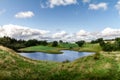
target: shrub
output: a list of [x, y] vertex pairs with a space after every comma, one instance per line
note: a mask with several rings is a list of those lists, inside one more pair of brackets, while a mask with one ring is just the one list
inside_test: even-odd
[[84, 45], [85, 41], [81, 40], [82, 41], [77, 41], [76, 44], [80, 47], [82, 47]]
[[58, 42], [57, 41], [53, 41], [52, 46], [54, 47], [58, 46]]
[[68, 60], [66, 60], [61, 63], [67, 63], [71, 61]]
[[100, 53], [98, 52], [97, 51], [94, 55], [94, 60], [99, 60], [100, 58]]

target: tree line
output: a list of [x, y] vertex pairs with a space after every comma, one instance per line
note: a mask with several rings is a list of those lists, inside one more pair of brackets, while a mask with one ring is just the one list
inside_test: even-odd
[[28, 41], [24, 40], [18, 40], [13, 38], [7, 37], [1, 37], [0, 40], [0, 45], [2, 45], [12, 49], [16, 51], [21, 48], [30, 47], [31, 46], [44, 45], [44, 46], [48, 45], [48, 42], [46, 40], [42, 41], [39, 41], [35, 39], [27, 40]]
[[116, 38], [111, 40], [103, 40], [103, 38], [100, 38], [96, 40], [92, 40], [91, 42], [92, 44], [97, 43], [99, 43], [103, 51], [120, 51], [120, 38]]
[[[49, 42], [46, 40], [42, 40], [44, 41], [34, 39], [26, 40], [18, 40], [14, 38], [7, 37], [5, 36], [6, 37], [1, 37], [0, 40], [0, 45], [2, 45], [12, 49], [16, 51], [19, 49], [27, 47], [40, 45], [47, 46], [49, 45], [53, 47], [56, 47], [60, 44], [64, 43], [68, 44], [70, 42], [63, 42], [62, 40], [58, 41]], [[84, 45], [85, 41], [81, 40], [81, 41], [74, 42], [80, 47], [82, 47]]]

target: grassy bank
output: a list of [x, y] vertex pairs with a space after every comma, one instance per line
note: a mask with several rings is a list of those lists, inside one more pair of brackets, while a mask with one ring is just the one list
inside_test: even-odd
[[78, 47], [78, 45], [73, 43], [67, 43], [69, 44], [63, 43], [62, 44], [58, 44], [60, 45], [56, 47], [46, 46], [40, 46], [42, 45], [38, 46], [34, 46], [21, 49], [20, 50], [20, 51], [27, 52], [40, 52], [53, 53], [61, 53], [60, 50], [73, 50], [78, 51], [91, 52], [97, 52], [101, 51], [101, 48], [99, 44], [93, 44], [87, 43], [82, 46], [84, 47]]
[[79, 51], [84, 51], [87, 52], [85, 51], [90, 52], [98, 52], [102, 50], [99, 44], [95, 44], [87, 43], [83, 45], [84, 46], [80, 48]]
[[[120, 57], [119, 57], [115, 55], [120, 53], [110, 53], [108, 56], [108, 53], [104, 53], [93, 55], [86, 57], [80, 58], [72, 62], [66, 63], [49, 62], [45, 61], [36, 61], [25, 58], [20, 56], [13, 51], [9, 49], [4, 47], [0, 47], [0, 80], [36, 80], [118, 80], [120, 79], [119, 74], [120, 76]], [[96, 57], [97, 55], [97, 59]]]
[[56, 54], [62, 53], [59, 51], [63, 49], [61, 48], [54, 47], [46, 46], [31, 46], [33, 47], [29, 47], [21, 49], [18, 51], [29, 52], [39, 52], [52, 53], [58, 53]]
[[63, 53], [59, 51], [64, 50], [74, 50], [74, 48], [80, 48], [76, 45], [78, 44], [66, 43], [60, 43], [62, 44], [58, 44], [60, 45], [56, 47], [46, 46], [38, 45], [40, 46], [33, 46], [21, 49], [18, 51], [27, 52], [40, 52], [51, 53], [55, 54], [54, 53], [58, 54]]

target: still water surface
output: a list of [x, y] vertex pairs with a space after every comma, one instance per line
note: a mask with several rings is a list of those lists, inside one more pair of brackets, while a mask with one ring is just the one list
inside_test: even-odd
[[43, 60], [52, 61], [61, 62], [67, 60], [72, 61], [78, 58], [86, 56], [87, 56], [95, 53], [89, 52], [80, 52], [67, 50], [63, 50], [60, 52], [63, 52], [63, 54], [52, 54], [40, 52], [24, 53], [18, 53], [21, 55], [25, 57], [30, 58], [36, 60]]

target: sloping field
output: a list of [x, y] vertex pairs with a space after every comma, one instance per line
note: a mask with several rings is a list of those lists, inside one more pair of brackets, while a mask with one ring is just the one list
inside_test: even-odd
[[0, 46], [0, 80], [118, 80], [120, 79], [119, 74], [120, 76], [119, 67], [119, 61], [117, 61], [115, 56], [111, 56], [99, 54], [97, 54], [82, 58], [80, 58], [72, 62], [60, 63], [56, 62], [42, 61], [36, 61], [22, 57], [17, 54], [12, 50], [2, 46]]
[[53, 53], [62, 53], [60, 52], [61, 48], [52, 47], [48, 46], [43, 46], [39, 45], [41, 46], [34, 46], [21, 49], [19, 50], [22, 51], [29, 52], [30, 51], [34, 51], [32, 52], [36, 51], [34, 52], [40, 52]]

